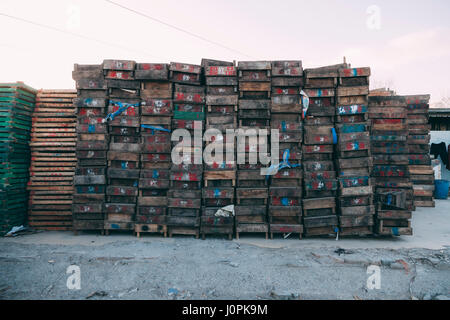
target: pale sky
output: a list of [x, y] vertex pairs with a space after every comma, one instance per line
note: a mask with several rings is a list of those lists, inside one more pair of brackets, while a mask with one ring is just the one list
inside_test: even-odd
[[[204, 41], [118, 7], [103, 0], [0, 0], [0, 6], [0, 82], [22, 81], [38, 89], [75, 88], [71, 74], [74, 63], [100, 64], [106, 58], [134, 60], [138, 62], [182, 62], [199, 64], [202, 58], [230, 60], [302, 60], [305, 68], [340, 63], [345, 55], [353, 67], [371, 66], [372, 71], [371, 88], [389, 85], [400, 94], [432, 93], [432, 102], [436, 102], [445, 96], [450, 96], [450, 0], [408, 1], [349, 0], [345, 1], [257, 0], [193, 0], [186, 1], [126, 0], [113, 0], [123, 5], [238, 51], [234, 52]], [[11, 15], [97, 40], [101, 42], [46, 29], [6, 17], [1, 14]]]

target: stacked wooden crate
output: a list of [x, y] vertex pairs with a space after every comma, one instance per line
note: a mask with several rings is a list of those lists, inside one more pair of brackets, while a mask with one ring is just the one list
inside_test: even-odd
[[303, 133], [301, 92], [303, 85], [303, 70], [301, 61], [273, 61], [272, 66], [271, 128], [279, 131], [279, 160], [281, 164], [277, 173], [271, 176], [269, 192], [269, 206], [268, 215], [271, 239], [275, 234], [298, 234], [301, 239], [303, 233], [302, 216], [302, 184], [303, 172], [301, 166]]
[[142, 149], [138, 204], [135, 227], [135, 231], [138, 237], [143, 233], [161, 233], [167, 236], [167, 227], [166, 223], [171, 159], [171, 120], [173, 112], [172, 93], [172, 85], [169, 79], [169, 66], [165, 64], [146, 64], [137, 64], [135, 78], [141, 80], [141, 137]]
[[373, 233], [375, 209], [373, 202], [373, 188], [370, 177], [372, 164], [370, 148], [370, 124], [368, 120], [368, 103], [370, 68], [341, 68], [339, 72], [339, 81], [337, 90], [336, 127], [338, 135], [338, 143], [336, 149], [337, 157], [336, 161], [339, 183], [339, 209], [340, 235], [344, 236], [369, 235]]
[[75, 191], [73, 197], [73, 227], [75, 234], [79, 231], [86, 230], [104, 230], [104, 209], [106, 185], [107, 152], [109, 145], [109, 138], [107, 125], [103, 121], [107, 111], [108, 92], [104, 78], [102, 65], [76, 65], [73, 72], [73, 78], [76, 82], [77, 97], [74, 101], [77, 114], [77, 145], [76, 149], [77, 163], [74, 180]]
[[338, 76], [338, 66], [325, 67], [305, 70], [305, 93], [309, 98], [309, 105], [304, 122], [303, 158], [304, 180], [303, 220], [306, 236], [323, 235], [333, 234], [337, 231], [338, 223], [336, 212], [336, 195], [338, 187], [334, 163], [334, 149], [333, 144], [337, 142], [334, 125], [335, 108], [336, 104], [335, 95]]
[[76, 153], [76, 114], [73, 102], [77, 92], [73, 90], [40, 90], [37, 95], [36, 104], [33, 115], [31, 141], [30, 145], [32, 154], [30, 170], [30, 180], [28, 186], [30, 192], [28, 218], [29, 226], [43, 230], [71, 230], [72, 226], [73, 179], [77, 162]]
[[[410, 220], [413, 207], [413, 193], [408, 164], [408, 157], [409, 151], [407, 139], [408, 135], [407, 108], [405, 97], [397, 96], [369, 96], [369, 116], [372, 122], [371, 139], [371, 147], [373, 158], [373, 167], [372, 174], [376, 189], [375, 195], [377, 204], [377, 211], [376, 232], [381, 235], [412, 235]], [[397, 202], [392, 199], [401, 198], [405, 201]], [[382, 199], [386, 199], [385, 204], [381, 203]]]
[[431, 163], [431, 158], [429, 153], [430, 133], [431, 127], [428, 116], [430, 95], [414, 95], [410, 96], [405, 96], [408, 113], [408, 130], [409, 163], [409, 168], [414, 191], [414, 207], [434, 207], [435, 204], [433, 196], [434, 192], [434, 172]]
[[0, 177], [0, 237], [8, 232], [14, 227], [25, 225], [28, 195], [27, 190], [27, 184], [29, 177], [30, 151], [29, 146], [32, 115], [35, 105], [36, 91], [22, 83], [4, 83], [0, 84], [0, 156], [1, 160]]
[[[205, 72], [207, 93], [206, 98], [207, 111], [206, 118], [206, 130], [210, 130], [205, 135], [206, 148], [214, 148], [214, 150], [204, 149], [211, 153], [212, 159], [204, 158], [204, 186], [202, 191], [203, 203], [201, 222], [201, 232], [203, 240], [207, 234], [227, 234], [231, 241], [234, 231], [234, 218], [231, 206], [227, 212], [219, 215], [218, 210], [225, 207], [234, 205], [236, 177], [235, 138], [234, 134], [227, 136], [227, 130], [234, 130], [237, 126], [238, 87], [237, 69], [232, 62], [209, 60], [203, 59], [202, 64]], [[216, 151], [222, 152], [222, 159], [214, 159], [219, 155]]]
[[134, 79], [134, 72], [136, 64], [134, 61], [114, 60], [104, 60], [103, 67], [109, 95], [108, 115], [107, 119], [109, 128], [110, 140], [108, 155], [108, 166], [107, 175], [108, 185], [106, 190], [105, 217], [105, 223], [104, 228], [107, 234], [112, 230], [134, 231], [134, 225], [140, 173], [140, 99], [139, 95], [140, 83]]
[[258, 160], [260, 151], [269, 151], [269, 140], [268, 129], [270, 129], [271, 81], [271, 61], [245, 61], [238, 64], [239, 84], [239, 96], [238, 117], [240, 133], [237, 138], [237, 160], [238, 164], [235, 213], [236, 217], [236, 237], [239, 238], [240, 233], [264, 233], [268, 239], [269, 226], [267, 220], [268, 186], [268, 180], [261, 170], [267, 163], [263, 164]]
[[168, 211], [167, 224], [170, 238], [174, 234], [193, 235], [198, 238], [199, 234], [201, 210], [203, 169], [202, 161], [203, 131], [204, 126], [206, 97], [205, 92], [205, 87], [201, 85], [202, 75], [202, 66], [178, 63], [170, 63], [170, 80], [175, 83], [173, 96], [174, 110], [172, 122], [172, 130], [186, 129], [190, 136], [188, 140], [181, 138], [173, 143], [172, 151], [181, 156], [181, 161], [172, 160], [172, 165], [170, 175], [170, 188], [168, 196]]
[[246, 61], [238, 63], [239, 83], [239, 94], [240, 98], [239, 105], [239, 113], [238, 117], [239, 123], [239, 128], [270, 128], [270, 107], [269, 109], [271, 93], [271, 62], [267, 61]]

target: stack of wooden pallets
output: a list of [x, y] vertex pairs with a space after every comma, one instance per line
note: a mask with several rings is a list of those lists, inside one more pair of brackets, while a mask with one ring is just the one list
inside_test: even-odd
[[239, 119], [239, 128], [270, 128], [270, 107], [269, 109], [271, 93], [271, 62], [267, 61], [246, 61], [238, 63], [239, 85], [239, 94], [240, 96], [238, 121]]
[[335, 106], [336, 106], [335, 95], [338, 76], [338, 65], [305, 70], [305, 92], [309, 99], [309, 105], [304, 122], [303, 158], [304, 178], [304, 195], [303, 206], [305, 235], [328, 235], [337, 232], [338, 220], [336, 214], [336, 195], [338, 187], [334, 163], [334, 149], [333, 144], [337, 143], [337, 139], [334, 126]]
[[370, 124], [368, 120], [368, 103], [370, 68], [341, 68], [339, 72], [339, 81], [337, 90], [336, 127], [338, 135], [338, 143], [336, 149], [337, 157], [336, 161], [339, 183], [339, 209], [340, 235], [349, 236], [369, 235], [373, 233], [375, 209], [373, 202], [373, 188], [370, 177], [372, 162], [370, 147]]
[[134, 231], [134, 225], [140, 173], [140, 155], [141, 151], [140, 134], [140, 100], [139, 96], [140, 82], [133, 79], [136, 62], [119, 60], [104, 60], [103, 67], [109, 94], [108, 114], [107, 118], [110, 137], [108, 156], [107, 184], [105, 208], [105, 223], [104, 228], [107, 234], [111, 230]]
[[[413, 207], [413, 193], [408, 164], [408, 157], [409, 151], [407, 139], [408, 135], [407, 108], [405, 97], [397, 96], [369, 96], [369, 116], [372, 122], [371, 139], [371, 147], [373, 158], [373, 167], [372, 174], [376, 189], [375, 195], [377, 204], [377, 211], [376, 232], [381, 235], [412, 235], [410, 220]], [[402, 198], [402, 201], [395, 201]]]
[[258, 153], [264, 145], [266, 149], [268, 146], [267, 130], [265, 130], [264, 135], [260, 136], [261, 130], [256, 128], [247, 130], [245, 135], [241, 132], [237, 138], [237, 160], [238, 166], [236, 186], [236, 201], [235, 212], [236, 236], [239, 240], [240, 233], [264, 233], [267, 239], [269, 230], [267, 220], [268, 179], [260, 170], [266, 166], [262, 164], [258, 158]]
[[[172, 93], [172, 87], [169, 81], [169, 66], [165, 64], [138, 64], [135, 77], [143, 81], [141, 93], [141, 152], [141, 168], [139, 184], [138, 206], [135, 225], [135, 231], [138, 237], [143, 233], [161, 233], [167, 236], [167, 228], [166, 221], [171, 160], [171, 120], [173, 112]], [[144, 87], [151, 88], [156, 86], [166, 88], [162, 90], [145, 90]]]
[[276, 234], [298, 234], [301, 239], [303, 233], [302, 216], [302, 184], [303, 172], [301, 167], [303, 134], [302, 113], [302, 101], [300, 93], [303, 86], [303, 70], [301, 61], [273, 61], [272, 66], [271, 128], [278, 131], [279, 137], [279, 158], [280, 166], [278, 172], [271, 176], [269, 192], [269, 206], [268, 215], [271, 238]]
[[428, 114], [430, 95], [414, 95], [405, 97], [407, 105], [409, 134], [407, 139], [409, 150], [409, 168], [414, 191], [414, 207], [434, 207], [435, 204], [433, 196], [434, 192], [434, 172], [431, 164], [431, 160], [429, 152], [430, 134], [430, 127]]
[[73, 197], [73, 228], [75, 233], [85, 230], [104, 230], [104, 210], [106, 183], [107, 152], [109, 144], [108, 126], [102, 121], [106, 117], [108, 93], [104, 78], [102, 65], [76, 65], [73, 72], [73, 78], [76, 82], [77, 97], [74, 101], [77, 114], [77, 144], [76, 148], [77, 164], [74, 180], [75, 191]]
[[[224, 207], [234, 205], [236, 177], [235, 135], [226, 136], [227, 131], [237, 128], [238, 83], [237, 74], [237, 69], [232, 62], [203, 59], [202, 64], [205, 71], [207, 95], [206, 100], [207, 107], [206, 122], [206, 130], [210, 130], [205, 135], [206, 145], [215, 149], [210, 151], [212, 159], [204, 158], [204, 187], [202, 191], [203, 203], [201, 222], [202, 239], [208, 234], [227, 234], [231, 240], [234, 232], [234, 221], [233, 210], [229, 210], [229, 215], [216, 216], [218, 210]], [[217, 151], [222, 152], [222, 159], [215, 159], [218, 155]]]
[[8, 232], [14, 227], [24, 225], [26, 217], [28, 194], [26, 189], [29, 176], [30, 152], [29, 145], [32, 120], [32, 115], [35, 105], [36, 91], [22, 83], [4, 83], [0, 84], [0, 156], [1, 160], [0, 179], [0, 237]]
[[36, 106], [33, 115], [31, 141], [30, 145], [32, 154], [30, 170], [30, 180], [28, 186], [30, 192], [28, 216], [29, 227], [44, 230], [72, 230], [72, 216], [73, 182], [77, 160], [76, 155], [76, 142], [77, 138], [76, 127], [76, 114], [73, 102], [77, 92], [73, 90], [39, 90], [37, 95]]
[[238, 64], [239, 86], [239, 95], [238, 118], [240, 133], [237, 139], [237, 160], [238, 164], [235, 213], [236, 229], [237, 239], [241, 233], [264, 233], [267, 239], [269, 230], [267, 219], [268, 191], [268, 180], [260, 170], [268, 164], [260, 162], [259, 151], [270, 151], [269, 139], [271, 94], [271, 61], [245, 61]]
[[170, 80], [175, 83], [173, 96], [174, 110], [172, 125], [172, 130], [186, 129], [190, 137], [184, 137], [179, 136], [179, 140], [173, 142], [173, 151], [178, 155], [178, 159], [172, 159], [172, 165], [170, 173], [170, 188], [168, 196], [168, 214], [167, 221], [169, 236], [176, 234], [193, 235], [198, 238], [199, 234], [201, 210], [203, 169], [202, 161], [203, 133], [206, 102], [205, 87], [201, 85], [202, 66], [177, 63], [170, 63]]

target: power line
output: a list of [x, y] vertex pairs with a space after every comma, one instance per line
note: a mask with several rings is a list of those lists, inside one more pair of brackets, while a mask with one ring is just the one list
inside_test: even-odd
[[33, 25], [43, 28], [77, 37], [87, 40], [96, 42], [105, 45], [118, 48], [125, 50], [134, 52], [151, 56], [151, 57], [159, 59], [163, 59], [165, 58], [158, 57], [148, 53], [135, 50], [123, 45], [111, 43], [103, 40], [101, 40], [80, 34], [58, 28], [29, 20], [19, 17], [0, 12], [0, 16], [3, 16], [14, 20], [19, 21]]
[[116, 2], [109, 0], [104, 0], [107, 2], [128, 11], [151, 20], [159, 23], [176, 30], [180, 32], [184, 33], [196, 38], [214, 45], [239, 54], [250, 58], [255, 59], [255, 58], [244, 53], [240, 51], [221, 44], [217, 42], [213, 41], [189, 31], [179, 27], [163, 21], [159, 19], [133, 9], [125, 6]]

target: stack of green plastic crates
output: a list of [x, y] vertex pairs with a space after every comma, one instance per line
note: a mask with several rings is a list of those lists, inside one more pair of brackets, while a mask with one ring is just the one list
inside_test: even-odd
[[6, 234], [12, 227], [23, 225], [26, 219], [28, 196], [26, 188], [29, 179], [30, 149], [29, 145], [30, 139], [32, 117], [32, 113], [35, 105], [36, 91], [22, 83], [0, 83], [0, 157], [1, 161], [0, 172], [0, 236]]

